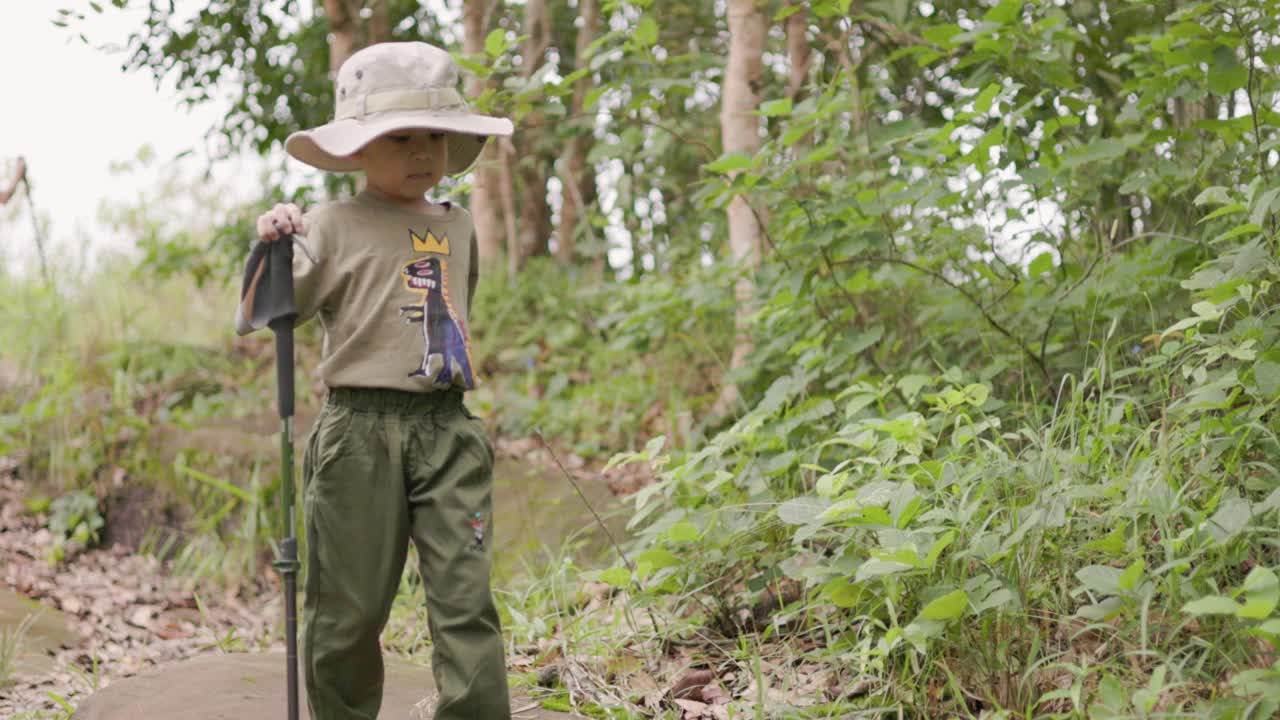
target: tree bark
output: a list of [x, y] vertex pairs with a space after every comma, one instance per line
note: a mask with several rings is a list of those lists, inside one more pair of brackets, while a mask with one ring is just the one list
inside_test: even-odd
[[392, 39], [389, 6], [389, 0], [370, 0], [371, 15], [369, 19], [367, 37], [367, 44], [388, 42]]
[[808, 37], [808, 15], [807, 4], [800, 0], [791, 0], [791, 5], [800, 7], [795, 13], [788, 17], [786, 30], [789, 67], [789, 97], [796, 103], [803, 99], [803, 92], [812, 64], [812, 52]]
[[[800, 8], [787, 18], [786, 37], [789, 75], [788, 96], [796, 105], [806, 97], [805, 90], [813, 60], [813, 55], [808, 36], [809, 22], [807, 3], [803, 0], [790, 0], [790, 6]], [[807, 134], [797, 141], [795, 150], [798, 156], [812, 144], [812, 134]]]
[[[497, 194], [501, 179], [497, 165], [500, 161], [497, 141], [491, 141], [485, 147], [474, 170], [470, 206], [481, 266], [497, 267], [502, 257], [502, 221]], [[473, 58], [483, 56], [487, 27], [486, 6], [490, 0], [466, 0], [464, 8], [464, 53]], [[466, 93], [473, 98], [483, 94], [487, 85], [481, 77], [469, 74], [466, 79]]]
[[514, 145], [509, 138], [500, 138], [498, 153], [500, 157], [499, 169], [501, 177], [500, 190], [506, 228], [507, 248], [507, 266], [509, 279], [514, 281], [520, 268], [523, 258], [516, 227], [516, 210], [513, 171], [515, 151]]
[[324, 7], [329, 27], [330, 66], [331, 72], [335, 76], [344, 62], [364, 45], [359, 20], [360, 3], [349, 0], [324, 0]]
[[[537, 144], [545, 124], [545, 118], [536, 109], [526, 115], [516, 142], [517, 152], [508, 157], [512, 182], [519, 181], [520, 212], [518, 234], [518, 244], [521, 250], [520, 265], [526, 257], [547, 254], [550, 235], [552, 231], [551, 214], [546, 197], [548, 172], [553, 160], [538, 155]], [[521, 49], [522, 64], [521, 75], [526, 80], [534, 74], [551, 44], [550, 10], [547, 0], [526, 0], [522, 31], [526, 36]]]
[[[575, 250], [575, 239], [579, 223], [587, 219], [587, 208], [584, 201], [588, 193], [583, 186], [591, 182], [594, 196], [594, 173], [587, 172], [586, 159], [593, 144], [593, 122], [584, 112], [585, 97], [592, 84], [591, 76], [587, 75], [576, 81], [571, 102], [570, 117], [575, 131], [566, 149], [562, 181], [564, 186], [560, 224], [557, 230], [556, 258], [562, 266], [572, 263]], [[581, 70], [589, 66], [588, 49], [596, 37], [599, 20], [598, 0], [579, 0], [578, 10], [582, 23], [578, 30], [575, 61], [575, 70]]]
[[[766, 22], [757, 0], [727, 0], [727, 11], [730, 40], [729, 52], [722, 90], [721, 122], [724, 151], [753, 155], [760, 149], [759, 120], [755, 114], [761, 103], [763, 64], [763, 50], [766, 34]], [[753, 348], [746, 324], [754, 309], [754, 273], [761, 261], [761, 230], [755, 214], [745, 197], [740, 195], [733, 198], [727, 209], [731, 255], [741, 274], [735, 285], [737, 308], [735, 319], [735, 341], [730, 368], [736, 370], [744, 366]], [[738, 400], [739, 392], [735, 383], [724, 385], [713, 409], [716, 414], [723, 414]]]

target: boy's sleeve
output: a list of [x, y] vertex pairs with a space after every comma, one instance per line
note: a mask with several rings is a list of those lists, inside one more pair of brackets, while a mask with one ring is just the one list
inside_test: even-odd
[[[293, 254], [292, 269], [294, 302], [297, 312], [297, 324], [302, 324], [315, 315], [334, 295], [336, 288], [336, 274], [333, 270], [331, 229], [327, 226], [321, 213], [313, 211], [305, 215], [308, 234], [299, 238], [315, 257], [315, 261], [308, 257], [308, 253], [296, 248]], [[243, 336], [256, 329], [252, 323], [252, 303], [265, 274], [265, 263], [253, 265], [255, 257], [251, 255], [245, 270], [242, 292], [242, 299], [236, 313], [236, 333]]]

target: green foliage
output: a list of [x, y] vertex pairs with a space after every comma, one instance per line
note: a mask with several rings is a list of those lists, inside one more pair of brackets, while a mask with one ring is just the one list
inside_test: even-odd
[[691, 442], [698, 433], [691, 420], [711, 400], [706, 396], [722, 369], [720, 360], [728, 345], [732, 300], [713, 289], [723, 278], [722, 270], [695, 266], [674, 270], [669, 277], [633, 284], [591, 285], [540, 258], [527, 265], [513, 286], [497, 275], [483, 277], [472, 316], [473, 350], [482, 369], [480, 386], [472, 394], [475, 404], [497, 420], [504, 434], [526, 436], [539, 429], [547, 436], [571, 441], [578, 454], [591, 456], [636, 446], [640, 439], [659, 433], [681, 442]]
[[[75, 283], [62, 288], [0, 275], [0, 293], [6, 305], [42, 322], [7, 325], [0, 333], [0, 453], [18, 461], [17, 472], [30, 487], [29, 511], [43, 514], [57, 541], [50, 561], [59, 562], [72, 541], [85, 545], [98, 540], [113, 499], [135, 503], [144, 536], [143, 549], [173, 560], [173, 568], [197, 583], [237, 584], [258, 578], [272, 540], [282, 534], [276, 447], [269, 435], [274, 422], [259, 433], [238, 426], [274, 420], [274, 379], [266, 338], [231, 343], [230, 309], [235, 297], [228, 287], [198, 286], [188, 276], [157, 279], [115, 258], [93, 273], [77, 273]], [[313, 413], [317, 398], [304, 390], [298, 394], [301, 411]], [[314, 352], [299, 350], [300, 363], [315, 365]]]
[[75, 543], [82, 547], [96, 542], [104, 522], [99, 509], [97, 497], [90, 491], [81, 489], [61, 496], [54, 500], [49, 507], [48, 529], [53, 533], [55, 540], [51, 552], [50, 562], [55, 564], [63, 559], [68, 543]]
[[28, 615], [20, 622], [16, 626], [0, 628], [0, 688], [4, 688], [9, 682], [16, 667], [17, 658], [21, 654], [26, 636], [36, 619], [36, 615]]
[[[897, 46], [890, 54], [869, 54], [853, 75], [837, 63], [825, 64], [808, 98], [785, 97], [779, 72], [763, 77], [766, 145], [755, 157], [706, 155], [693, 192], [673, 193], [636, 172], [683, 228], [665, 244], [632, 243], [655, 264], [638, 287], [656, 287], [704, 247], [695, 228], [716, 227], [729, 199], [743, 196], [765, 221], [766, 260], [758, 272], [750, 367], [732, 378], [744, 389], [743, 407], [726, 426], [707, 425], [705, 439], [628, 453], [622, 460], [657, 462], [662, 480], [635, 495], [633, 563], [586, 575], [617, 588], [642, 588], [634, 602], [679, 619], [688, 633], [757, 633], [764, 639], [820, 636], [815, 660], [883, 678], [883, 701], [926, 716], [975, 712], [1105, 716], [1179, 712], [1266, 717], [1280, 704], [1273, 661], [1280, 477], [1276, 420], [1279, 344], [1273, 150], [1278, 142], [1268, 100], [1280, 86], [1257, 62], [1277, 34], [1276, 15], [1257, 3], [1192, 3], [1166, 17], [1162, 6], [1135, 2], [1117, 8], [1007, 2], [936, 5], [928, 17], [869, 3], [867, 13]], [[617, 132], [662, 113], [670, 78], [696, 76], [696, 61], [677, 58], [630, 78], [629, 92], [605, 82], [601, 97], [653, 97], [612, 115]], [[654, 339], [689, 321], [725, 328], [711, 304], [668, 306], [635, 327]], [[748, 611], [788, 587], [800, 587], [799, 598], [761, 621]], [[611, 47], [640, 63], [653, 59], [625, 32]], [[848, 40], [849, 26], [825, 24], [815, 6], [815, 25]], [[648, 144], [668, 133], [638, 130]], [[652, 348], [640, 335], [628, 350]]]
[[[500, 12], [483, 57], [464, 62], [492, 82], [480, 106], [546, 118], [517, 171], [552, 161], [567, 139], [597, 128], [590, 161], [607, 182], [591, 214], [589, 259], [621, 246], [627, 262], [593, 271], [534, 262], [513, 282], [486, 275], [473, 316], [474, 346], [486, 379], [475, 398], [511, 435], [544, 434], [569, 440], [582, 455], [652, 462], [660, 480], [636, 494], [630, 562], [585, 573], [558, 565], [512, 601], [509, 626], [522, 645], [587, 653], [607, 666], [655, 645], [706, 637], [708, 660], [763, 679], [759, 647], [776, 642], [801, 661], [875, 680], [867, 703], [915, 716], [1268, 717], [1280, 710], [1278, 571], [1280, 331], [1276, 91], [1280, 15], [1274, 2], [1091, 3], [811, 1], [807, 25], [825, 52], [800, 92], [791, 92], [780, 32], [771, 35], [760, 87], [763, 148], [753, 156], [721, 153], [717, 127], [726, 32], [715, 3], [613, 0], [602, 4], [607, 29], [591, 50], [590, 128], [563, 120], [573, 85], [571, 13], [556, 3], [556, 54], [524, 59], [513, 5]], [[97, 418], [80, 407], [74, 361], [41, 363], [41, 389], [5, 418], [0, 444], [50, 449], [32, 462], [80, 478], [100, 463], [21, 434], [65, 416]], [[280, 140], [281, 127], [315, 124], [326, 109], [320, 22], [296, 26], [292, 52], [316, 85], [288, 93], [281, 117], [228, 121], [263, 124], [262, 148]], [[210, 57], [227, 58], [229, 43], [283, 23], [157, 25], [135, 45], [152, 69], [176, 49], [185, 73], [201, 65], [200, 32], [212, 32]], [[725, 207], [737, 197], [749, 203], [764, 228], [760, 268], [735, 267], [725, 240]], [[733, 285], [745, 271], [753, 282], [749, 365], [731, 373], [722, 367], [735, 341]], [[584, 578], [602, 582], [623, 598], [615, 611], [589, 615], [576, 588]], [[729, 417], [708, 417], [723, 381], [743, 391]], [[262, 74], [247, 86], [274, 108], [280, 82]], [[733, 712], [765, 714], [764, 682], [756, 698], [735, 700]], [[224, 503], [249, 501], [215, 482], [193, 481]], [[773, 2], [768, 9], [781, 22], [795, 6]], [[397, 646], [418, 647], [421, 635], [403, 631]], [[139, 360], [127, 372], [166, 374]]]

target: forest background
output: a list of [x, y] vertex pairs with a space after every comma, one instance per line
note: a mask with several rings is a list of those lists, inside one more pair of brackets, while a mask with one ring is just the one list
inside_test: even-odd
[[[471, 400], [502, 438], [539, 437], [601, 472], [635, 464], [653, 475], [642, 487], [623, 488], [630, 535], [603, 567], [555, 554], [503, 596], [507, 631], [541, 683], [597, 715], [704, 717], [834, 717], [883, 711], [915, 717], [1269, 717], [1280, 711], [1280, 533], [1278, 294], [1280, 6], [1263, 1], [455, 0], [435, 10], [410, 0], [215, 0], [181, 3], [118, 0], [62, 10], [56, 20], [91, 43], [96, 15], [145, 6], [146, 22], [126, 41], [128, 69], [175, 82], [185, 102], [231, 101], [211, 139], [273, 158], [288, 132], [329, 120], [332, 69], [369, 42], [422, 39], [451, 49], [470, 75], [465, 89], [476, 107], [515, 119], [516, 136], [490, 145], [476, 170], [446, 190], [474, 214], [485, 269], [472, 326], [484, 383]], [[138, 204], [112, 209], [139, 251], [73, 283], [54, 274], [0, 276], [4, 304], [40, 321], [0, 328], [0, 446], [58, 534], [90, 543], [122, 481], [187, 507], [183, 548], [162, 548], [202, 582], [263, 589], [258, 557], [281, 528], [269, 462], [247, 476], [241, 458], [194, 444], [171, 461], [155, 451], [164, 438], [271, 407], [269, 339], [231, 340], [229, 316], [254, 216], [274, 202], [314, 203], [355, 189], [348, 179], [301, 183], [269, 164], [259, 201], [227, 208], [220, 187], [175, 177]], [[699, 671], [696, 698], [672, 690]], [[201, 564], [211, 551], [242, 563]]]

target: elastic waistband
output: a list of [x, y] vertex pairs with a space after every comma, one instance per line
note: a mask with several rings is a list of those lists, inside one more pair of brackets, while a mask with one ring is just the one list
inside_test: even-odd
[[337, 387], [329, 389], [327, 403], [359, 411], [403, 415], [425, 414], [445, 410], [456, 410], [462, 406], [464, 393], [458, 389], [424, 392], [414, 392], [380, 388]]

